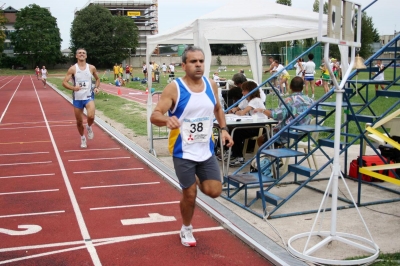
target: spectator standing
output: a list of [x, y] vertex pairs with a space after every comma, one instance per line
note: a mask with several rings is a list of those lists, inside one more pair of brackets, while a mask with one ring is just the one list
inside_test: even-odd
[[308, 88], [311, 84], [312, 96], [311, 98], [314, 99], [315, 87], [315, 82], [314, 78], [315, 70], [315, 64], [313, 61], [314, 56], [311, 52], [310, 54], [308, 54], [309, 61], [307, 61], [304, 67], [305, 71], [304, 79], [305, 81], [305, 94], [308, 95]]
[[125, 70], [125, 78], [126, 82], [129, 82], [130, 78], [130, 69], [129, 65], [126, 65]]
[[[379, 74], [375, 76], [373, 80], [378, 81], [383, 81], [384, 79], [384, 74], [383, 69], [384, 71], [384, 65], [383, 65], [381, 60], [377, 60], [377, 62], [375, 66], [376, 68], [377, 66], [380, 72]], [[382, 84], [375, 84], [375, 90], [378, 90], [379, 85], [380, 86], [382, 90], [386, 87]]]
[[119, 72], [119, 67], [117, 63], [116, 62], [113, 68], [114, 78], [114, 80], [118, 78]]
[[167, 71], [167, 67], [164, 62], [162, 66], [161, 67], [161, 68], [165, 79]]
[[304, 63], [302, 58], [299, 58], [294, 66], [295, 70], [296, 76], [302, 77], [303, 79], [304, 68], [304, 64], [306, 63]]

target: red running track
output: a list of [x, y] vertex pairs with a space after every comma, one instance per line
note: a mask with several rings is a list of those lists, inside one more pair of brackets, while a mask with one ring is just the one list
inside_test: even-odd
[[33, 76], [4, 77], [0, 78], [0, 209], [0, 264], [17, 265], [190, 265], [272, 265], [229, 232], [199, 208], [195, 210], [193, 224], [198, 245], [194, 248], [183, 247], [180, 242], [179, 231], [182, 223], [179, 211], [180, 192], [174, 188], [94, 124], [95, 139], [88, 141], [88, 149], [80, 149], [80, 139], [75, 124], [72, 105], [51, 89], [43, 87], [42, 83]]

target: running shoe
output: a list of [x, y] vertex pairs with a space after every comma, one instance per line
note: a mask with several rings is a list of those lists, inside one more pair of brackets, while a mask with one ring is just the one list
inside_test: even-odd
[[81, 137], [81, 148], [87, 148], [86, 139], [84, 136], [82, 139]]
[[189, 247], [195, 247], [196, 245], [196, 239], [194, 237], [192, 232], [192, 228], [190, 229], [181, 229], [180, 236], [182, 245]]
[[94, 134], [92, 128], [90, 126], [86, 125], [87, 132], [88, 138], [89, 139], [93, 139], [94, 138]]
[[243, 157], [235, 157], [237, 158], [233, 158], [230, 162], [230, 166], [240, 166], [245, 163], [245, 161]]

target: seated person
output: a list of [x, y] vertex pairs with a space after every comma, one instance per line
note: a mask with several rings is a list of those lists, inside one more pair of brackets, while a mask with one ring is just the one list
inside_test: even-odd
[[227, 93], [228, 101], [228, 105], [232, 105], [233, 104], [242, 98], [242, 89], [238, 87], [234, 86], [229, 89]]
[[213, 76], [213, 80], [217, 83], [218, 87], [224, 87], [226, 84], [226, 80], [225, 78], [221, 78], [219, 77], [219, 73], [217, 72], [215, 72]]
[[[241, 88], [242, 84], [247, 81], [251, 81], [256, 82], [254, 81], [250, 79], [247, 79], [244, 75], [240, 73], [236, 73], [232, 78], [232, 80], [234, 83], [234, 85], [240, 88]], [[266, 96], [262, 88], [259, 88], [260, 94], [260, 98], [261, 98], [264, 103], [266, 99]], [[239, 104], [245, 104], [244, 101]], [[240, 105], [238, 106], [242, 108], [240, 109], [243, 109]], [[258, 84], [256, 83], [257, 85], [258, 87]]]
[[[250, 95], [246, 97], [249, 93], [251, 91], [257, 87], [256, 83], [252, 81], [247, 81], [242, 84], [242, 92], [243, 96], [247, 98], [247, 105], [242, 109], [238, 107], [232, 108], [230, 112], [240, 116], [252, 115], [255, 109], [260, 111], [265, 108], [264, 102], [260, 98], [259, 90]], [[232, 152], [230, 166], [239, 166], [245, 162], [243, 156], [243, 147], [245, 139], [253, 137], [258, 136], [259, 132], [259, 128], [250, 128], [248, 129], [239, 129], [235, 130], [233, 137], [234, 141], [234, 145], [232, 147]]]
[[[270, 118], [272, 118], [280, 122], [273, 128], [274, 132], [278, 132], [285, 126], [290, 123], [293, 119], [306, 110], [315, 102], [302, 92], [303, 88], [304, 80], [300, 77], [295, 77], [291, 80], [290, 87], [292, 94], [283, 100], [289, 109], [290, 107], [290, 111], [295, 117], [291, 116], [285, 106], [281, 103], [276, 109], [272, 110], [258, 108], [253, 111], [257, 112], [261, 112]], [[298, 124], [300, 125], [305, 124], [305, 125], [309, 124], [312, 118], [313, 118], [311, 114], [309, 114], [301, 120]], [[258, 146], [260, 146], [268, 140], [268, 135], [264, 134], [257, 139]], [[287, 140], [281, 139], [281, 143], [283, 143]]]
[[121, 85], [119, 78], [118, 77], [115, 81], [115, 85], [118, 87], [122, 86]]

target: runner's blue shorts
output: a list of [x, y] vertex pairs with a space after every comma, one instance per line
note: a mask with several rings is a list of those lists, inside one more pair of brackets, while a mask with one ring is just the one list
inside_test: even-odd
[[314, 80], [314, 76], [306, 76], [304, 77], [305, 81], [313, 81]]
[[76, 108], [82, 109], [86, 106], [87, 102], [88, 104], [89, 102], [94, 100], [93, 97], [93, 95], [91, 98], [84, 100], [73, 100], [73, 106]]

